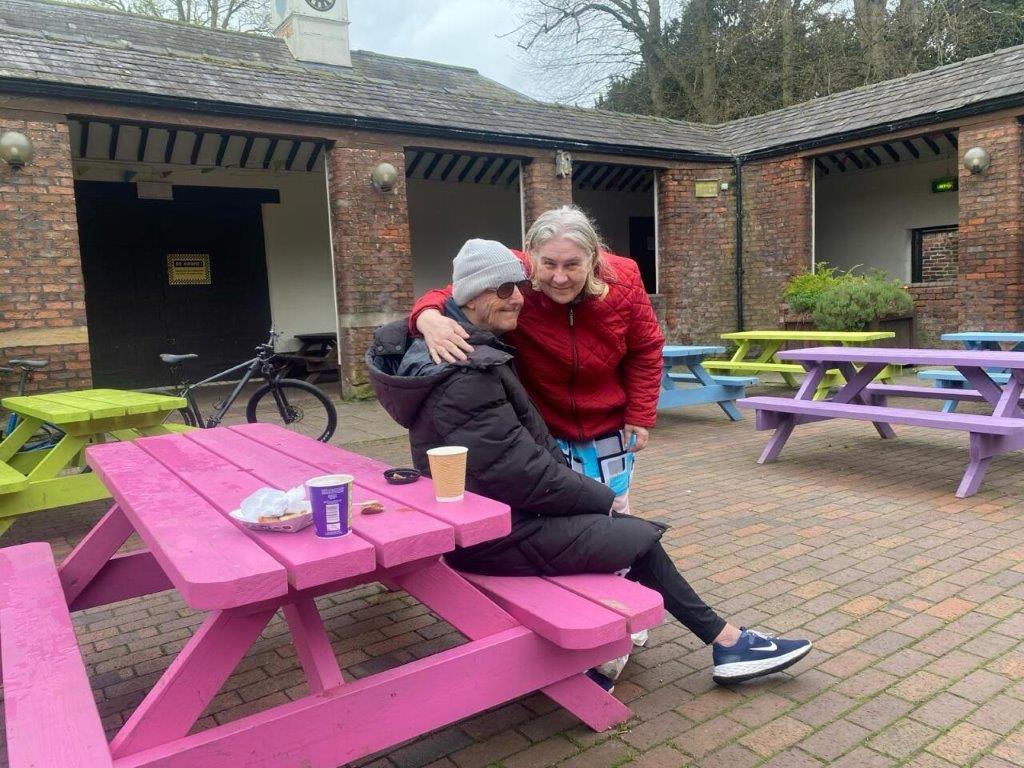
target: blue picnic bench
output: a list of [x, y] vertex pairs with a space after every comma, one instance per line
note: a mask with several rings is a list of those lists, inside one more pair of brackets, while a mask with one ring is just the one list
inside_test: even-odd
[[[750, 376], [712, 375], [703, 366], [703, 361], [711, 355], [725, 353], [725, 348], [721, 346], [692, 346], [668, 345], [663, 348], [664, 371], [658, 409], [709, 403], [717, 403], [732, 421], [743, 419], [735, 404], [735, 400], [746, 396], [745, 387], [757, 384], [757, 377]], [[671, 369], [686, 367], [687, 371], [674, 371]]]
[[[942, 334], [941, 341], [961, 342], [966, 350], [977, 351], [1010, 351], [1017, 352], [1024, 351], [1024, 333], [1012, 332], [993, 332], [968, 331]], [[918, 372], [918, 377], [932, 382], [935, 388], [959, 390], [967, 389], [969, 384], [964, 376], [956, 370], [940, 369], [927, 369]], [[1010, 375], [1005, 369], [991, 368], [986, 371], [994, 382], [1001, 385], [1006, 384]], [[958, 403], [962, 398], [945, 400], [941, 410], [946, 413], [954, 412]]]

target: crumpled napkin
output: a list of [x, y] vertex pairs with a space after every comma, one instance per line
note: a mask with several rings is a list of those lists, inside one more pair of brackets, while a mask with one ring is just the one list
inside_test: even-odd
[[269, 517], [278, 518], [287, 513], [301, 513], [309, 510], [309, 503], [306, 499], [306, 490], [304, 485], [300, 485], [285, 491], [267, 487], [259, 489], [243, 499], [240, 505], [240, 511], [243, 518], [249, 522], [258, 522], [261, 517]]

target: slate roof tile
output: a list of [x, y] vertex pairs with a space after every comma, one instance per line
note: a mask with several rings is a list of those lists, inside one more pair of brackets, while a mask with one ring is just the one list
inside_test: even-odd
[[624, 150], [642, 156], [656, 150], [671, 153], [728, 157], [828, 139], [852, 131], [885, 133], [892, 122], [941, 119], [944, 112], [1024, 94], [1024, 45], [928, 71], [827, 96], [768, 113], [713, 126], [538, 102], [465, 68], [353, 51], [351, 68], [301, 63], [292, 58], [285, 43], [277, 38], [218, 31], [84, 7], [29, 0], [0, 0], [0, 89], [4, 78], [59, 84], [63, 83], [252, 107], [274, 108], [294, 113], [294, 119], [331, 116], [388, 120], [424, 128], [453, 129], [507, 136], [511, 144], [524, 137]]

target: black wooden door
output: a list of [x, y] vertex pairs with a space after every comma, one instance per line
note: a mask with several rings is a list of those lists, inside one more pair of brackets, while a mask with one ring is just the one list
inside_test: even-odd
[[[216, 190], [210, 193], [175, 189], [175, 201], [137, 199], [134, 184], [79, 183], [76, 187], [79, 215], [79, 228], [94, 383], [98, 386], [133, 388], [171, 384], [168, 370], [158, 357], [161, 352], [196, 353], [201, 357], [188, 367], [193, 379], [222, 370], [251, 356], [253, 347], [267, 338], [270, 316], [260, 198], [245, 190]], [[208, 259], [211, 277], [208, 284], [172, 284], [168, 272], [168, 254], [195, 254], [199, 262]]]
[[656, 255], [655, 240], [655, 226], [654, 217], [641, 216], [630, 216], [629, 223], [630, 256], [638, 263], [643, 281], [647, 292], [651, 294], [656, 293], [657, 287]]

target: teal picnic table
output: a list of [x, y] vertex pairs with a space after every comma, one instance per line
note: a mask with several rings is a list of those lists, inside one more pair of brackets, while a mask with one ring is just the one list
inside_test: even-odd
[[[944, 341], [961, 343], [966, 350], [977, 351], [1000, 351], [1019, 352], [1024, 351], [1024, 332], [1000, 332], [966, 331], [941, 334], [940, 339]], [[929, 369], [918, 372], [918, 377], [932, 382], [934, 387], [959, 390], [969, 387], [966, 379], [959, 371], [944, 369]], [[993, 368], [986, 371], [997, 384], [1006, 384], [1010, 375], [1005, 369]], [[954, 412], [960, 400], [950, 399], [943, 403], [942, 412]]]
[[[163, 424], [168, 414], [186, 406], [185, 400], [179, 397], [108, 389], [7, 397], [2, 400], [3, 407], [20, 416], [19, 424], [0, 444], [0, 536], [4, 533], [19, 516], [36, 511], [107, 498], [111, 495], [96, 475], [90, 472], [68, 472], [80, 465], [82, 451], [86, 446], [111, 440], [130, 440], [142, 436], [168, 434], [179, 430], [176, 426]], [[44, 423], [54, 425], [64, 433], [55, 446], [40, 450], [22, 450]]]
[[703, 362], [708, 356], [725, 353], [725, 348], [721, 346], [688, 346], [670, 345], [663, 348], [664, 371], [658, 409], [709, 403], [717, 403], [732, 421], [743, 419], [735, 404], [735, 400], [745, 397], [745, 387], [757, 384], [757, 378], [749, 376], [712, 375], [703, 367]]

